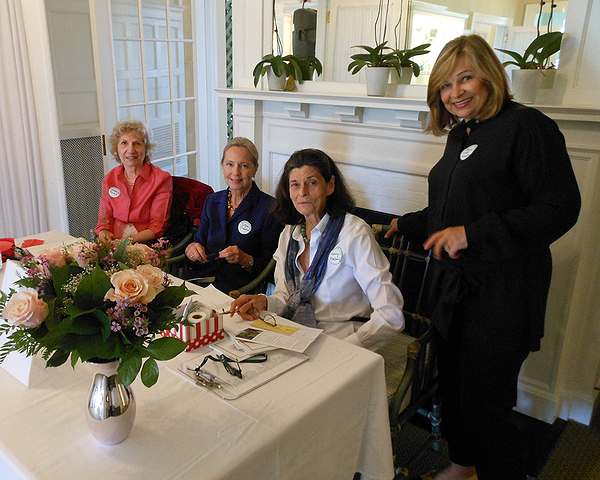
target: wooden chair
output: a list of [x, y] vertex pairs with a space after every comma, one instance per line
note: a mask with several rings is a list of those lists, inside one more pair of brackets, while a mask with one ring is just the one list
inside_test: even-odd
[[[441, 404], [439, 400], [435, 354], [434, 331], [429, 319], [425, 316], [429, 266], [432, 251], [425, 251], [418, 245], [413, 245], [406, 238], [398, 237], [383, 240], [383, 234], [389, 229], [389, 225], [374, 224], [373, 230], [384, 252], [390, 261], [390, 268], [394, 281], [401, 291], [405, 301], [404, 312], [406, 324], [404, 332], [395, 336], [379, 350], [386, 362], [386, 381], [388, 389], [389, 412], [396, 479], [416, 478], [414, 469], [423, 455], [431, 448], [437, 451], [440, 446], [440, 414]], [[401, 449], [403, 429], [409, 422], [418, 423], [418, 417], [424, 417], [429, 425], [430, 433], [425, 442], [408, 459]]]

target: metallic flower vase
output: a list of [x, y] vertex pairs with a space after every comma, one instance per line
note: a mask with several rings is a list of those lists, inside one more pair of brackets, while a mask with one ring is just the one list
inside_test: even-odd
[[117, 374], [118, 360], [103, 363], [87, 362], [92, 366], [93, 378], [88, 397], [86, 419], [92, 434], [98, 442], [107, 445], [115, 445], [126, 439], [134, 423], [136, 412], [136, 403], [131, 387], [125, 387], [120, 381]]

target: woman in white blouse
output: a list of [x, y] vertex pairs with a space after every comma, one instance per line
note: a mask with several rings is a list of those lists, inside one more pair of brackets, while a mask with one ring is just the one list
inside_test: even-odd
[[372, 350], [382, 345], [388, 337], [404, 328], [403, 301], [400, 291], [392, 282], [388, 261], [375, 240], [371, 228], [361, 219], [349, 213], [356, 206], [339, 170], [329, 156], [320, 150], [307, 149], [295, 152], [286, 164], [276, 192], [275, 214], [286, 226], [281, 235], [276, 253], [275, 290], [272, 295], [243, 295], [232, 303], [232, 309], [248, 320], [255, 319], [261, 310], [268, 310], [305, 325], [320, 328], [326, 333]]

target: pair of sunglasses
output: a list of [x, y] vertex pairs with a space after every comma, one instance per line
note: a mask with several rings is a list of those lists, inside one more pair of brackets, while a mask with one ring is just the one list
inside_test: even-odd
[[221, 353], [217, 358], [211, 355], [207, 355], [196, 369], [199, 370], [210, 360], [218, 363], [222, 363], [225, 369], [230, 375], [235, 376], [241, 379], [243, 378], [242, 369], [241, 371], [240, 363], [262, 363], [267, 361], [267, 354], [263, 353], [260, 353], [246, 359], [239, 361], [234, 360]]

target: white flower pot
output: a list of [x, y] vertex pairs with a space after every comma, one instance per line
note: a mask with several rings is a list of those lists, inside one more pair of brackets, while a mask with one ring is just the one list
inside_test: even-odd
[[385, 96], [390, 72], [390, 67], [367, 67], [366, 71], [367, 93], [368, 96]]
[[390, 82], [392, 85], [399, 84], [410, 84], [413, 76], [413, 71], [412, 67], [402, 67], [401, 71], [403, 72], [401, 78], [395, 68], [391, 68], [390, 78]]
[[285, 87], [287, 79], [285, 72], [279, 77], [274, 74], [272, 68], [270, 67], [267, 72], [268, 88], [272, 91], [283, 91]]
[[538, 69], [516, 69], [512, 71], [512, 90], [516, 101], [522, 103], [534, 103], [542, 81], [543, 77], [542, 71]]
[[543, 89], [550, 89], [554, 88], [557, 70], [555, 69], [544, 69], [543, 71], [542, 69], [543, 76], [543, 80], [542, 80], [540, 88]]

